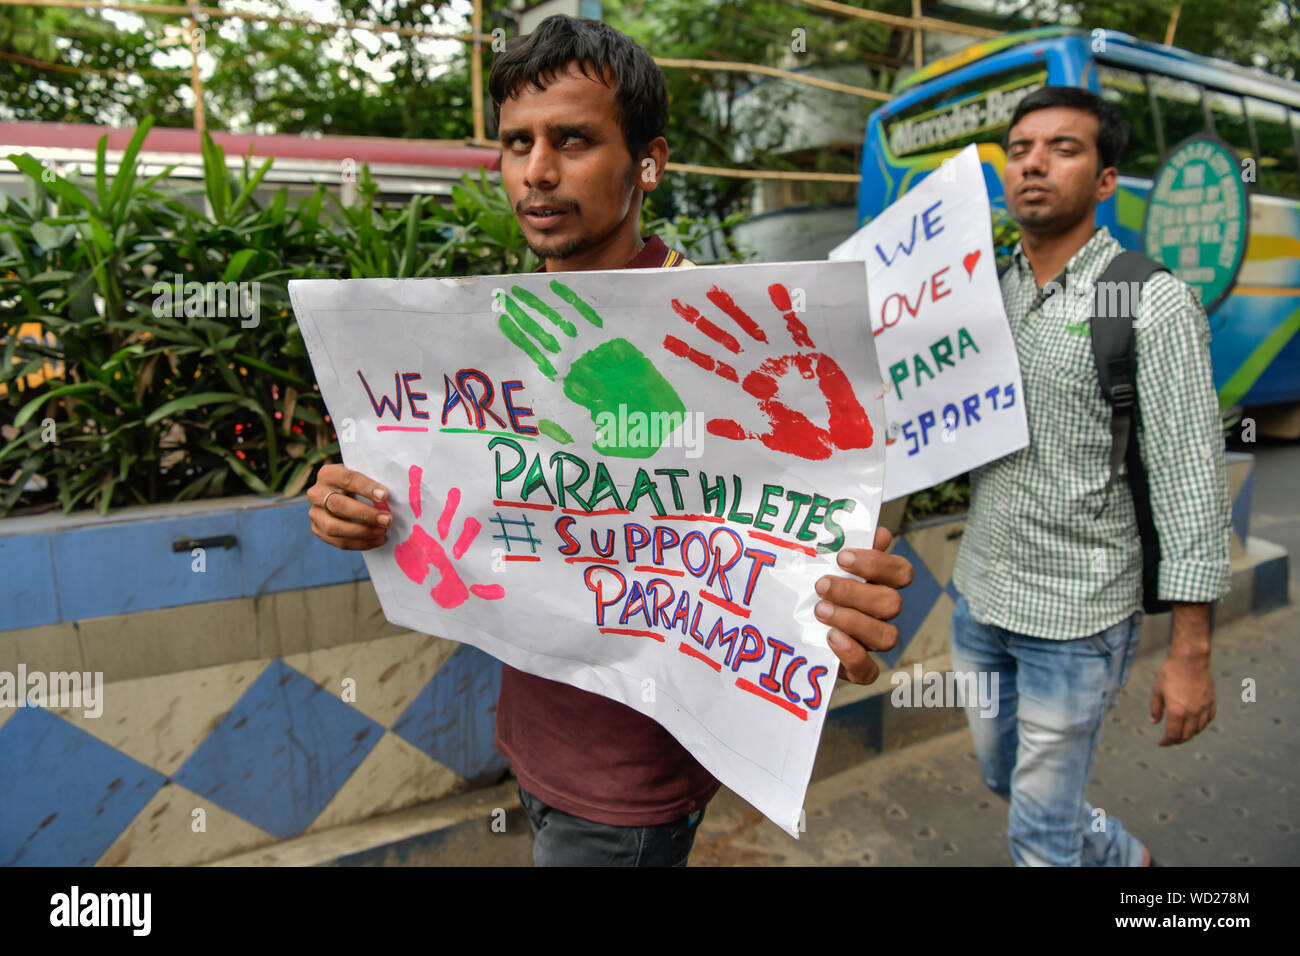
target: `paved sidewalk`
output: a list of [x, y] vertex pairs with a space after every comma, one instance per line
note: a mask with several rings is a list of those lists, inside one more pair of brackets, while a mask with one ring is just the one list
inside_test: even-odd
[[[1296, 865], [1300, 863], [1300, 693], [1289, 681], [1300, 678], [1300, 606], [1289, 606], [1259, 617], [1240, 620], [1213, 635], [1218, 717], [1207, 730], [1180, 747], [1157, 747], [1164, 728], [1148, 722], [1150, 688], [1164, 658], [1164, 650], [1139, 657], [1104, 731], [1090, 794], [1092, 804], [1121, 819], [1164, 866]], [[1011, 865], [1005, 834], [1006, 805], [983, 785], [967, 731], [961, 730], [881, 756], [813, 784], [807, 799], [807, 830], [796, 842], [725, 788], [708, 807], [690, 865]], [[1256, 702], [1242, 702], [1242, 682], [1254, 679]]]

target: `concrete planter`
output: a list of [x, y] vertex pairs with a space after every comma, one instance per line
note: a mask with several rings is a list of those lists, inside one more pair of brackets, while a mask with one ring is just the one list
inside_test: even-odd
[[[280, 856], [272, 844], [307, 847], [325, 830], [382, 816], [395, 822], [446, 796], [496, 782], [507, 765], [492, 746], [500, 664], [470, 647], [391, 626], [383, 617], [360, 555], [323, 546], [309, 531], [306, 501], [250, 498], [126, 509], [109, 517], [48, 515], [0, 521], [0, 577], [8, 586], [0, 614], [0, 680], [19, 671], [103, 673], [102, 714], [88, 717], [85, 706], [0, 707], [0, 864], [190, 864], [232, 857], [263, 862]], [[821, 779], [881, 752], [965, 725], [958, 709], [891, 706], [894, 672], [944, 672], [949, 666], [949, 628], [956, 595], [951, 579], [965, 514], [913, 523], [892, 546], [914, 564], [914, 582], [905, 592], [897, 646], [880, 657], [882, 676], [867, 688], [842, 682], [834, 689], [813, 777]], [[1215, 608], [1216, 624], [1287, 603], [1288, 557], [1283, 549], [1249, 536], [1253, 456], [1229, 455], [1233, 534], [1233, 589]], [[1144, 651], [1167, 643], [1170, 615], [1144, 622]], [[395, 843], [444, 839], [433, 830]], [[195, 542], [203, 547], [203, 570], [196, 570]]]
[[841, 681], [835, 685], [812, 778], [817, 779], [837, 773], [876, 755], [965, 725], [963, 712], [949, 708], [902, 708], [891, 706], [890, 694], [896, 686], [890, 679], [899, 670], [911, 674], [918, 664], [923, 672], [944, 671], [949, 667], [949, 635], [951, 618], [957, 595], [950, 580], [966, 518], [965, 513], [915, 522], [896, 537], [890, 551], [905, 556], [914, 566], [914, 582], [904, 591], [903, 611], [891, 622], [899, 629], [899, 640], [891, 651], [876, 655], [882, 674], [872, 685], [863, 686]]
[[0, 865], [193, 864], [436, 799], [498, 777], [507, 765], [492, 746], [500, 664], [472, 648], [392, 626], [384, 619], [360, 554], [329, 548], [310, 534], [305, 500], [243, 498], [123, 509], [107, 517], [46, 515], [0, 521], [0, 579], [8, 584], [0, 616], [0, 676], [79, 672], [90, 686], [101, 675], [99, 715], [84, 696], [37, 707], [0, 706]]

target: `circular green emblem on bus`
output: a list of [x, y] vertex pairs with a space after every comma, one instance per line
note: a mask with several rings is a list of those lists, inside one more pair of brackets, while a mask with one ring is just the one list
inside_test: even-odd
[[1156, 173], [1148, 200], [1143, 231], [1145, 253], [1163, 264], [1192, 288], [1209, 314], [1233, 288], [1245, 257], [1249, 227], [1248, 196], [1240, 164], [1232, 148], [1214, 135], [1202, 134], [1183, 140], [1169, 154]]

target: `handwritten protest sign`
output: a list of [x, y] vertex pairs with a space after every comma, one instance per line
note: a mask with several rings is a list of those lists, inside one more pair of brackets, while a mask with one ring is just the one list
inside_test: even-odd
[[385, 483], [394, 520], [387, 544], [365, 555], [386, 618], [399, 625], [473, 644], [514, 667], [621, 701], [658, 721], [717, 777], [794, 836], [838, 664], [814, 615], [816, 579], [838, 571], [834, 554], [844, 546], [870, 548], [880, 501], [883, 461], [881, 386], [869, 331], [860, 318], [866, 278], [860, 263], [819, 263], [541, 274], [464, 279], [294, 281], [289, 292], [347, 466]]
[[888, 428], [884, 500], [929, 487], [1028, 445], [1028, 435], [1017, 355], [1002, 301], [992, 245], [990, 206], [976, 146], [965, 148], [829, 254], [832, 260], [864, 259], [868, 267], [868, 309], [884, 386]]

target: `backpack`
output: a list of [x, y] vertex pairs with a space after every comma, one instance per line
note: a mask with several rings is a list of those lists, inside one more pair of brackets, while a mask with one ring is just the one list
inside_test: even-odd
[[1103, 395], [1111, 408], [1111, 444], [1108, 479], [1099, 515], [1105, 508], [1122, 459], [1127, 465], [1126, 477], [1132, 496], [1142, 550], [1143, 611], [1149, 615], [1170, 610], [1171, 602], [1158, 600], [1157, 573], [1160, 557], [1160, 547], [1151, 507], [1148, 477], [1141, 458], [1137, 436], [1138, 417], [1134, 323], [1137, 304], [1135, 295], [1108, 296], [1110, 303], [1118, 299], [1124, 306], [1117, 315], [1099, 315], [1104, 283], [1126, 283], [1126, 290], [1137, 288], [1156, 272], [1169, 271], [1165, 266], [1139, 252], [1124, 251], [1114, 258], [1099, 277], [1095, 286], [1090, 332], [1095, 365]]

